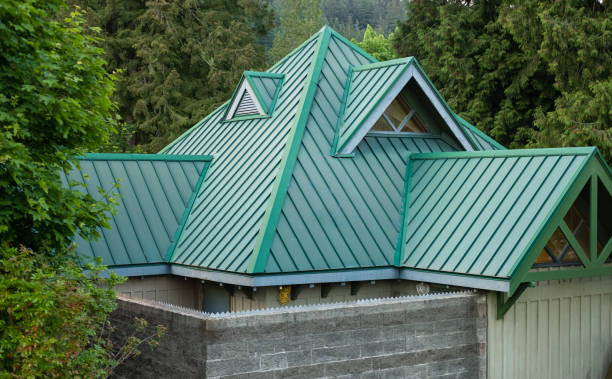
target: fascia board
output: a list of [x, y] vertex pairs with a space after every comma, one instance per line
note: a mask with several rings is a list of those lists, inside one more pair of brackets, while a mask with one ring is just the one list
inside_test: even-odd
[[450, 285], [463, 287], [474, 288], [504, 292], [508, 292], [510, 287], [510, 280], [463, 275], [441, 272], [437, 272], [405, 268], [400, 271], [400, 279]]

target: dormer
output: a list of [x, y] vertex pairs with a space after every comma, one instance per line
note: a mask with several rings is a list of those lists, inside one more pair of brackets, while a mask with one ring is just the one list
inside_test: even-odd
[[404, 58], [389, 61], [374, 63], [353, 67], [346, 82], [343, 101], [332, 154], [337, 157], [351, 156], [355, 148], [367, 135], [390, 136], [437, 136], [464, 150], [474, 150], [470, 137], [465, 134], [454, 114], [449, 108], [432, 85], [414, 58]]
[[284, 75], [275, 73], [261, 72], [245, 71], [232, 97], [224, 117], [226, 121], [241, 120], [249, 118], [256, 118], [271, 117], [282, 86]]

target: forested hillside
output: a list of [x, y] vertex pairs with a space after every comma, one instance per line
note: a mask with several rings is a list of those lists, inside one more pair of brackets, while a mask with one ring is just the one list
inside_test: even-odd
[[70, 0], [86, 10], [90, 24], [102, 28], [108, 67], [119, 78], [115, 97], [120, 118], [119, 131], [107, 150], [155, 152], [229, 98], [243, 70], [260, 70], [270, 66], [318, 30], [326, 23], [381, 60], [402, 56], [415, 56], [453, 109], [510, 148], [533, 147], [597, 145], [609, 161], [612, 156], [612, 58], [611, 47], [612, 25], [609, 2], [593, 0], [557, 2], [553, 0], [484, 1], [434, 0], [407, 1], [397, 0], [154, 0], [148, 1]]
[[612, 158], [612, 23], [610, 2], [593, 0], [581, 1], [530, 0], [506, 1], [421, 1], [408, 2], [408, 16], [394, 36], [394, 42], [401, 56], [415, 56], [453, 109], [506, 146], [513, 148], [597, 145], [609, 162]]

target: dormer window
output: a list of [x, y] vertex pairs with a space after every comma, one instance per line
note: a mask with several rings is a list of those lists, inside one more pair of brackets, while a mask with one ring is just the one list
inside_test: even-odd
[[389, 106], [370, 130], [372, 132], [395, 133], [429, 133], [423, 122], [418, 117], [415, 112], [408, 104], [402, 95], [400, 94]]
[[240, 120], [256, 117], [270, 117], [273, 111], [273, 109], [279, 95], [284, 75], [274, 73], [245, 71], [228, 107], [225, 118], [227, 121]]

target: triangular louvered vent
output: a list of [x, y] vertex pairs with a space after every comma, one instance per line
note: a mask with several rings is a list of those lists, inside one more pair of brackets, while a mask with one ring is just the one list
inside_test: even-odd
[[240, 116], [258, 114], [257, 108], [253, 100], [248, 91], [244, 91], [243, 95], [239, 103], [236, 111], [234, 116]]

